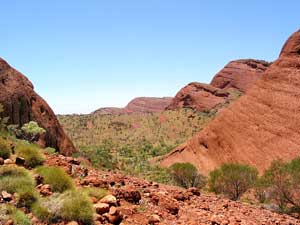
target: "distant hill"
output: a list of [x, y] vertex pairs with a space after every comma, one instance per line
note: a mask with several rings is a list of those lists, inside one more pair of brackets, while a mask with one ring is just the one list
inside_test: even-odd
[[139, 113], [145, 113], [156, 112], [160, 112], [164, 111], [167, 106], [171, 103], [172, 99], [171, 97], [164, 97], [160, 98], [154, 97], [138, 97], [129, 102], [126, 107], [122, 108], [110, 107], [101, 108], [92, 113], [97, 114], [118, 114]]
[[215, 75], [210, 84], [206, 84], [195, 82], [189, 84], [180, 90], [173, 99], [167, 109], [171, 110], [175, 110], [179, 108], [190, 108], [199, 111], [208, 111], [214, 108], [227, 102], [235, 99], [239, 96], [245, 93], [255, 82], [271, 64], [265, 61], [260, 60], [248, 59], [242, 59], [229, 62], [222, 70]]

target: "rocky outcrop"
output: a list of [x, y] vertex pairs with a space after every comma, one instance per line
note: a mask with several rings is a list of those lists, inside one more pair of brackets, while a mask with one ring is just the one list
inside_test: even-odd
[[[120, 212], [116, 214], [122, 216], [122, 224], [138, 225], [145, 224], [157, 224], [161, 225], [180, 224], [192, 225], [197, 224], [205, 225], [218, 224], [296, 224], [300, 224], [300, 220], [289, 216], [275, 213], [263, 208], [262, 206], [246, 204], [241, 201], [233, 201], [211, 194], [203, 193], [195, 188], [184, 189], [173, 186], [160, 184], [143, 180], [142, 179], [114, 172], [104, 171], [98, 171], [91, 168], [87, 169], [84, 165], [74, 165], [69, 162], [73, 161], [61, 155], [48, 155], [46, 161], [46, 165], [53, 166], [61, 166], [72, 177], [79, 188], [90, 187], [97, 187], [105, 181], [108, 185], [104, 188], [109, 192], [104, 198], [90, 197], [94, 204], [95, 211], [94, 224], [119, 224], [112, 221], [118, 217], [111, 217], [117, 212]], [[143, 210], [136, 210], [142, 207]], [[36, 225], [41, 223], [32, 223]]]
[[259, 60], [247, 59], [239, 60], [232, 61], [225, 66], [222, 70], [215, 75], [210, 84], [204, 84], [195, 82], [189, 84], [180, 90], [167, 108], [169, 110], [175, 110], [179, 108], [191, 108], [198, 111], [208, 111], [216, 107], [232, 100], [236, 98], [236, 96], [246, 92], [270, 65], [270, 63], [263, 61]]
[[190, 162], [196, 165], [201, 172], [207, 174], [208, 172], [226, 162], [238, 162], [252, 165], [258, 168], [260, 172], [267, 168], [273, 160], [281, 158], [285, 160], [289, 160], [299, 156], [300, 142], [300, 73], [300, 34], [297, 30], [288, 40], [284, 46], [280, 54], [279, 59], [275, 61], [254, 85], [249, 89], [245, 95], [225, 109], [196, 136], [186, 143], [180, 146], [164, 157], [160, 164], [167, 167], [175, 162]]
[[172, 100], [172, 98], [168, 97], [156, 98], [158, 97], [138, 97], [129, 102], [125, 108], [113, 108], [115, 107], [107, 108], [101, 108], [95, 111], [94, 113], [101, 114], [117, 114], [136, 113], [143, 113], [160, 112], [164, 111], [167, 106], [169, 105]]
[[36, 121], [42, 127], [46, 130], [46, 132], [41, 139], [43, 145], [56, 148], [58, 150], [62, 153], [68, 155], [75, 151], [74, 146], [70, 140], [64, 132], [51, 108], [48, 105], [39, 95], [35, 93], [32, 83], [22, 74], [10, 66], [7, 62], [0, 58], [0, 102], [4, 107], [4, 112], [2, 116], [9, 117], [9, 124], [16, 124], [20, 126], [32, 120]]
[[224, 90], [211, 86], [211, 85], [194, 82], [189, 84], [180, 90], [171, 103], [166, 109], [169, 110], [175, 110], [179, 108], [190, 108], [194, 109], [198, 111], [204, 111], [209, 110], [215, 107], [220, 104], [224, 104], [229, 99], [230, 93]]
[[210, 84], [215, 87], [222, 89], [234, 88], [244, 93], [250, 88], [253, 84], [271, 64], [265, 61], [260, 60], [248, 59], [238, 60], [232, 61], [225, 66], [222, 70], [215, 75]]

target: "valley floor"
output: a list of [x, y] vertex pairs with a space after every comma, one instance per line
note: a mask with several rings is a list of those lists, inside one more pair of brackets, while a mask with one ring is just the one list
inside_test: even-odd
[[[51, 165], [61, 166], [74, 178], [75, 182], [78, 186], [92, 186], [106, 188], [112, 195], [116, 196], [119, 201], [117, 208], [123, 218], [122, 225], [129, 225], [157, 224], [166, 225], [190, 225], [213, 224], [217, 225], [234, 224], [242, 224], [246, 225], [257, 224], [278, 224], [282, 225], [287, 224], [300, 224], [300, 220], [287, 215], [283, 215], [272, 212], [259, 206], [255, 206], [244, 203], [231, 201], [221, 197], [210, 194], [199, 193], [196, 189], [190, 189], [186, 190], [177, 187], [159, 184], [128, 176], [111, 172], [100, 171], [74, 163], [72, 158], [58, 155], [48, 155], [46, 164]], [[101, 224], [102, 217], [98, 215], [96, 224]]]

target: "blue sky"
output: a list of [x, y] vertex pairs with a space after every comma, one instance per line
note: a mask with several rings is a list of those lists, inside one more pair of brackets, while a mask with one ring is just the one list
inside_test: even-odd
[[0, 55], [32, 81], [37, 92], [49, 103], [56, 113], [88, 113], [102, 106], [123, 106], [135, 96], [174, 96], [178, 90], [188, 83], [194, 81], [209, 82], [214, 74], [220, 70], [228, 61], [241, 58], [256, 58], [271, 61], [276, 59], [283, 44], [289, 35], [300, 27], [300, 1], [288, 1], [254, 0], [250, 1], [180, 0], [55, 0], [48, 1], [31, 0], [9, 0], [1, 1], [0, 25], [1, 29], [0, 42]]

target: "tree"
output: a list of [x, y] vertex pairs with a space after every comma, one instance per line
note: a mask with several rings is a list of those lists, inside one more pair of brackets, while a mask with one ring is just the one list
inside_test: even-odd
[[244, 192], [245, 193], [249, 188], [253, 187], [258, 177], [258, 173], [257, 169], [247, 165], [238, 164], [232, 163], [227, 163], [229, 164], [224, 164], [219, 168], [212, 171], [209, 176], [209, 190], [218, 194], [224, 194], [232, 200], [238, 200]]
[[203, 188], [204, 187], [206, 183], [206, 179], [203, 175], [199, 174], [199, 173], [196, 167], [190, 163], [174, 163], [170, 168], [171, 173], [176, 183], [181, 186], [185, 188], [195, 187], [199, 188]]
[[278, 160], [274, 161], [271, 165], [265, 172], [261, 179], [263, 179], [265, 184], [265, 192], [268, 192], [268, 199], [276, 203], [283, 212], [292, 212], [300, 214], [300, 158], [297, 158], [289, 162], [283, 162], [282, 160]]
[[22, 138], [31, 142], [36, 141], [39, 139], [40, 135], [46, 132], [44, 128], [39, 127], [38, 123], [34, 121], [30, 121], [30, 122], [23, 125], [21, 129], [22, 133]]

